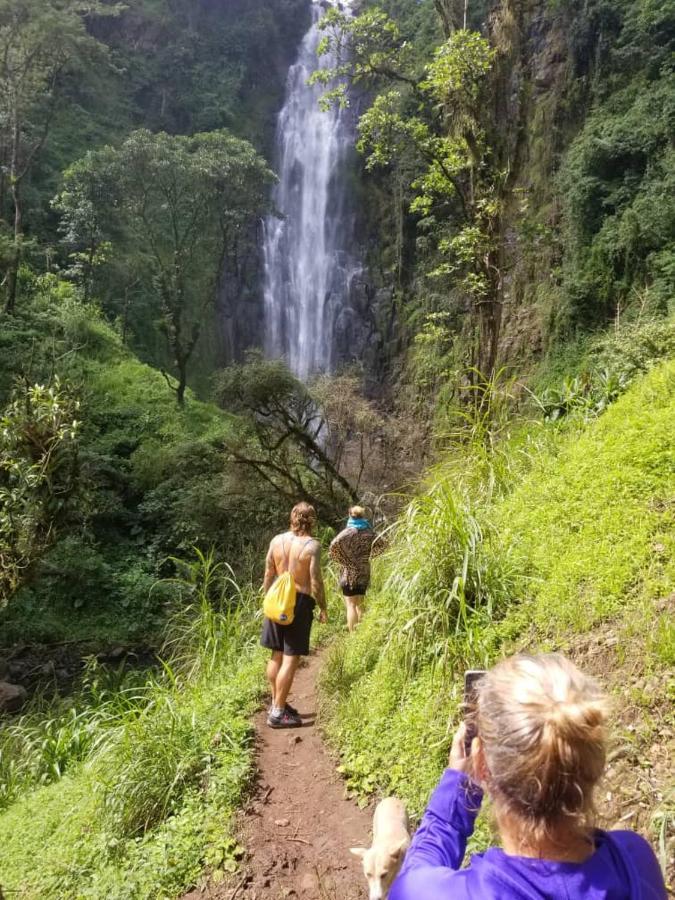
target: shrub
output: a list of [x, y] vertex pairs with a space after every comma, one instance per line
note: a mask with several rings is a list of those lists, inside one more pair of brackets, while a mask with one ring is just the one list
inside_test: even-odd
[[53, 540], [55, 531], [63, 517], [65, 506], [77, 483], [77, 459], [79, 423], [76, 418], [79, 404], [67, 387], [56, 378], [51, 385], [26, 385], [18, 387], [14, 398], [0, 419], [0, 608], [6, 603], [26, 575], [26, 571]]

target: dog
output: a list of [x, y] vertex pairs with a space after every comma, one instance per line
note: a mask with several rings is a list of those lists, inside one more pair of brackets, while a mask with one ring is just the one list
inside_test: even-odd
[[371, 848], [350, 848], [351, 853], [362, 859], [364, 873], [368, 882], [369, 892], [369, 900], [385, 900], [389, 889], [402, 864], [405, 853], [410, 843], [408, 815], [403, 804], [398, 798], [390, 797], [382, 800], [376, 807], [373, 820], [373, 839]]

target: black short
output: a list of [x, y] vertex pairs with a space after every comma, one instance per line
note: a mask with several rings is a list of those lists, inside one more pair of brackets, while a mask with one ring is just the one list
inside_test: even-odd
[[261, 639], [261, 645], [275, 652], [281, 652], [285, 655], [292, 656], [308, 655], [310, 651], [310, 633], [312, 625], [315, 602], [311, 596], [298, 592], [296, 596], [296, 602], [293, 622], [289, 625], [282, 625], [265, 618]]
[[368, 588], [368, 585], [351, 585], [343, 584], [341, 586], [344, 597], [364, 596]]

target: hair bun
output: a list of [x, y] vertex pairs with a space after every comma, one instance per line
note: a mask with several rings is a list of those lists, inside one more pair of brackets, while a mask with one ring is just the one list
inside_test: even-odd
[[555, 731], [558, 738], [565, 740], [601, 740], [604, 735], [597, 733], [603, 730], [607, 716], [607, 707], [605, 699], [599, 695], [582, 698], [575, 694], [568, 699], [553, 702], [545, 721]]
[[539, 656], [519, 655], [503, 661], [479, 681], [478, 725], [489, 773], [488, 789], [495, 802], [518, 816], [532, 833], [543, 834], [549, 825], [565, 817], [588, 827], [593, 815], [593, 788], [602, 775], [605, 763], [605, 729], [607, 706], [598, 684], [559, 653]]

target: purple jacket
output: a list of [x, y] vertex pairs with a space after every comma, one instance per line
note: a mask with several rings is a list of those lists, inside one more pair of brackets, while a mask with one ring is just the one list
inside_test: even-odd
[[401, 870], [390, 891], [389, 900], [541, 900], [665, 900], [666, 890], [659, 866], [651, 847], [641, 836], [629, 831], [596, 832], [596, 851], [584, 863], [566, 863], [511, 856], [496, 848], [473, 856], [468, 868], [460, 869], [483, 794], [461, 773], [447, 769], [431, 798], [421, 824], [412, 841]]

